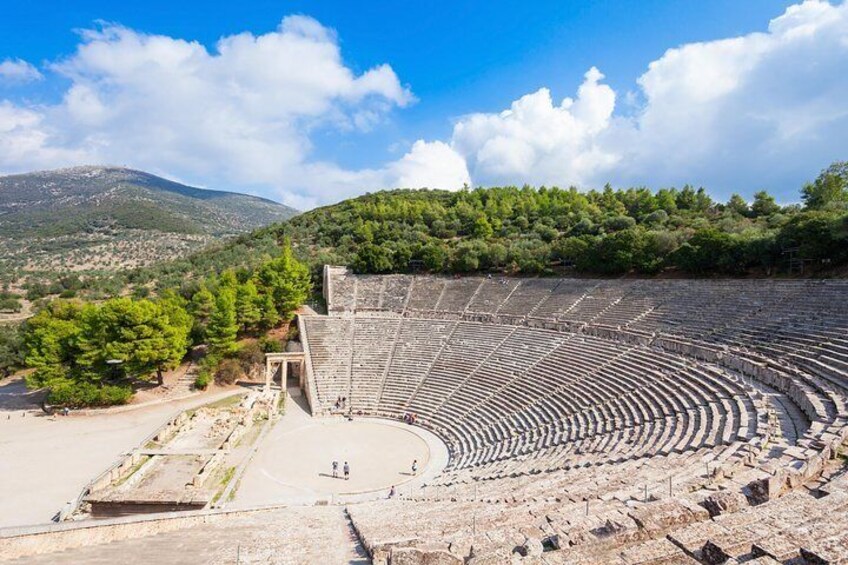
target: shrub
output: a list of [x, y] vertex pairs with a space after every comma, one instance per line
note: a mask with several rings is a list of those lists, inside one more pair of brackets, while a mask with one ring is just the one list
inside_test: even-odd
[[249, 373], [254, 366], [261, 365], [264, 363], [265, 355], [258, 342], [248, 342], [242, 346], [238, 354], [238, 358], [242, 368], [245, 373]]
[[131, 387], [127, 385], [107, 385], [99, 386], [95, 384], [86, 382], [79, 382], [68, 379], [58, 379], [50, 383], [50, 391], [47, 398], [49, 404], [79, 408], [86, 407], [119, 405], [126, 404], [132, 396], [133, 392]]
[[194, 382], [194, 387], [200, 390], [204, 390], [208, 387], [210, 380], [210, 372], [204, 368], [198, 372]]
[[0, 299], [0, 311], [11, 312], [21, 312], [22, 306], [20, 300], [14, 297], [4, 297]]
[[225, 359], [218, 367], [215, 373], [215, 382], [219, 385], [229, 385], [235, 383], [240, 378], [245, 377], [240, 363], [234, 359]]
[[268, 353], [279, 353], [283, 351], [282, 343], [278, 340], [271, 338], [266, 337], [268, 336], [263, 336], [259, 341], [259, 345], [263, 352]]

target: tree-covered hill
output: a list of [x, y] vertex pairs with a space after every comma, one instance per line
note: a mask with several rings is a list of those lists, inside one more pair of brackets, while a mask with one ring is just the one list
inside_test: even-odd
[[220, 249], [201, 254], [179, 265], [172, 264], [137, 272], [137, 278], [158, 278], [165, 287], [177, 283], [187, 269], [196, 272], [219, 269], [266, 254], [282, 237], [290, 237], [298, 254], [309, 262], [315, 273], [323, 263], [348, 264], [358, 271], [370, 273], [403, 272], [416, 268], [445, 273], [497, 270], [510, 273], [539, 274], [565, 270], [593, 275], [638, 275], [677, 274], [685, 276], [767, 276], [803, 272], [808, 275], [833, 273], [848, 262], [848, 163], [835, 163], [800, 191], [801, 204], [782, 206], [766, 191], [757, 192], [751, 203], [736, 194], [726, 202], [715, 202], [703, 188], [659, 189], [638, 188], [580, 191], [576, 189], [499, 187], [452, 192], [433, 190], [398, 190], [373, 193], [308, 212], [284, 222], [258, 231]]

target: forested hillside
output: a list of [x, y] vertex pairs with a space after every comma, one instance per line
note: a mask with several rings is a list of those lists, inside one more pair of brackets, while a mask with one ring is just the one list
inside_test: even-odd
[[263, 361], [263, 352], [256, 342], [239, 343], [239, 339], [248, 336], [257, 337], [291, 318], [294, 311], [309, 297], [310, 281], [306, 266], [296, 260], [286, 245], [275, 259], [266, 261], [251, 270], [225, 270], [218, 276], [207, 277], [180, 291], [166, 289], [153, 298], [116, 297], [100, 302], [60, 299], [49, 302], [34, 316], [23, 323], [19, 330], [0, 334], [2, 369], [7, 370], [22, 364], [34, 370], [25, 377], [28, 387], [49, 389], [48, 402], [68, 406], [94, 406], [126, 403], [139, 384], [155, 375], [161, 386], [163, 372], [180, 364], [193, 346], [205, 346], [195, 386], [204, 389], [213, 378], [222, 384], [232, 384], [249, 367]]
[[582, 192], [576, 189], [499, 187], [452, 192], [432, 190], [399, 190], [375, 193], [314, 210], [189, 259], [135, 272], [131, 278], [137, 285], [157, 280], [162, 288], [179, 285], [186, 272], [201, 273], [253, 262], [273, 251], [277, 242], [290, 236], [297, 254], [309, 263], [315, 274], [324, 263], [346, 264], [363, 273], [406, 272], [413, 268], [448, 273], [496, 270], [509, 273], [540, 274], [563, 270], [592, 275], [656, 275], [662, 273], [689, 276], [765, 276], [789, 274], [793, 256], [792, 274], [833, 274], [848, 261], [848, 163], [836, 162], [799, 191], [800, 204], [780, 206], [767, 191], [757, 192], [751, 203], [736, 194], [726, 202], [715, 202], [705, 189], [689, 187], [652, 190], [647, 188], [605, 189]]

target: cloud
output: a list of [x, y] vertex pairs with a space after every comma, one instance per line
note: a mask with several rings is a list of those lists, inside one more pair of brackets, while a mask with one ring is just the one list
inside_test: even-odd
[[616, 94], [601, 82], [603, 75], [594, 67], [588, 72], [574, 99], [555, 104], [545, 87], [514, 102], [509, 109], [497, 114], [473, 114], [456, 122], [450, 144], [467, 160], [475, 184], [524, 183], [599, 186], [609, 181], [619, 184], [678, 185], [688, 182], [706, 185], [722, 197], [737, 189], [748, 194], [761, 187], [777, 189], [788, 199], [796, 198], [799, 185], [832, 160], [845, 157], [848, 134], [848, 6], [813, 0], [792, 6], [769, 24], [768, 31], [722, 40], [689, 44], [666, 51], [638, 80], [639, 94], [625, 95], [625, 106], [632, 106], [637, 98], [643, 101], [629, 117], [615, 116]]
[[599, 83], [603, 76], [594, 66], [586, 74], [576, 99], [567, 98], [558, 104], [554, 104], [549, 89], [543, 88], [512, 103], [511, 108], [498, 114], [473, 114], [462, 119], [454, 126], [452, 146], [466, 158], [476, 183], [546, 183], [567, 171], [573, 182], [584, 183], [597, 168], [614, 164], [615, 157], [599, 148], [596, 143], [597, 136], [609, 127], [615, 104], [615, 94], [610, 87]]
[[21, 84], [40, 80], [44, 77], [32, 64], [20, 59], [6, 59], [0, 62], [0, 83]]
[[[457, 118], [448, 140], [417, 140], [400, 159], [353, 171], [316, 157], [315, 144], [327, 130], [355, 134], [382, 127], [394, 111], [416, 100], [387, 63], [357, 72], [344, 63], [335, 31], [306, 16], [287, 16], [275, 31], [261, 35], [242, 33], [221, 38], [212, 49], [192, 41], [143, 33], [113, 24], [83, 32], [74, 54], [43, 68], [69, 84], [60, 101], [48, 106], [0, 100], [0, 169], [8, 172], [86, 163], [123, 164], [213, 187], [234, 187], [261, 193], [304, 208], [383, 188], [422, 186], [455, 189], [463, 185], [524, 184], [595, 187], [605, 184], [665, 186], [689, 183], [706, 186], [720, 198], [736, 191], [749, 195], [760, 187], [775, 190], [784, 201], [796, 199], [798, 187], [834, 159], [844, 159], [848, 139], [848, 3], [834, 5], [822, 0], [810, 0], [790, 7], [759, 33], [674, 47], [650, 64], [634, 84], [618, 95], [594, 66], [587, 71], [573, 96], [557, 100], [547, 87], [528, 93], [498, 113], [475, 113]], [[0, 63], [0, 80], [14, 74], [36, 79], [42, 75], [28, 63], [19, 60]]]
[[465, 162], [462, 157], [448, 145], [442, 142], [427, 142], [420, 140], [414, 143], [410, 151], [399, 160], [388, 167], [388, 173], [398, 187], [406, 187], [417, 188], [421, 187], [451, 189], [461, 188], [465, 184], [470, 184], [471, 180]]
[[21, 170], [84, 163], [125, 164], [211, 185], [259, 187], [279, 198], [306, 187], [311, 166], [312, 133], [323, 128], [353, 131], [370, 128], [382, 121], [392, 109], [413, 103], [413, 94], [402, 84], [390, 66], [382, 64], [358, 74], [344, 64], [334, 31], [303, 15], [284, 18], [277, 30], [260, 36], [246, 33], [221, 38], [212, 51], [197, 42], [138, 32], [115, 24], [83, 32], [75, 53], [48, 68], [71, 83], [60, 102], [49, 106], [19, 105], [4, 101], [0, 145], [22, 149], [0, 155], [0, 170]]

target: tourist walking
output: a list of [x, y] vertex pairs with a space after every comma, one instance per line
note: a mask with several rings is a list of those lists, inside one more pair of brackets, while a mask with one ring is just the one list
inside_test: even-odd
[[393, 484], [389, 492], [389, 498], [394, 498], [396, 494], [395, 487]]
[[418, 465], [417, 459], [415, 460], [414, 460], [411, 467], [412, 469], [412, 474], [415, 475], [417, 471]]
[[348, 480], [350, 471], [349, 465], [347, 461], [345, 461], [343, 469], [344, 477], [345, 480]]
[[338, 461], [334, 460], [332, 463], [332, 474], [333, 478], [338, 478]]

